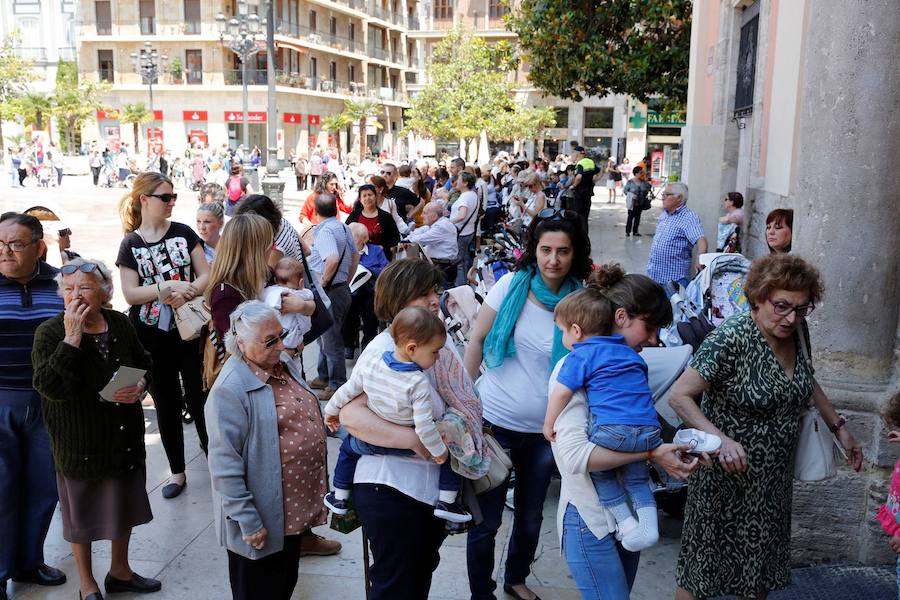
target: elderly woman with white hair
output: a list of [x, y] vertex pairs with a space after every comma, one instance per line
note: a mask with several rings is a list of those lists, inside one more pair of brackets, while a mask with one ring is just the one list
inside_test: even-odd
[[[106, 592], [154, 592], [161, 589], [161, 582], [135, 574], [129, 566], [128, 549], [132, 528], [151, 521], [152, 515], [146, 491], [144, 419], [140, 400], [149, 383], [151, 359], [141, 344], [127, 315], [104, 308], [112, 297], [113, 285], [110, 271], [103, 262], [78, 257], [62, 267], [57, 279], [65, 308], [64, 312], [46, 321], [37, 329], [33, 345], [34, 387], [41, 394], [43, 414], [51, 442], [56, 471], [64, 538], [70, 542], [80, 578], [80, 596], [86, 600], [102, 600], [102, 595], [92, 572], [91, 543], [98, 540], [112, 540], [110, 571], [104, 582]], [[99, 393], [123, 366], [148, 371], [136, 384], [120, 388], [110, 396], [102, 397]]]
[[281, 327], [277, 311], [262, 302], [252, 299], [239, 305], [231, 315], [231, 324], [225, 336], [225, 346], [230, 355], [209, 394], [205, 409], [209, 434], [209, 462], [217, 538], [227, 550], [230, 582], [234, 599], [289, 599], [297, 582], [302, 537], [310, 528], [325, 523], [326, 511], [321, 500], [326, 492], [326, 435], [316, 396], [305, 383], [300, 372], [284, 351], [283, 340], [288, 331]]

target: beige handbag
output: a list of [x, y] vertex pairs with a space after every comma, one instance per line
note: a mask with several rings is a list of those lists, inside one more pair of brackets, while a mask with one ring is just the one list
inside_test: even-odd
[[511, 460], [507, 452], [496, 439], [493, 435], [486, 431], [483, 436], [487, 454], [491, 458], [488, 472], [480, 478], [471, 482], [476, 495], [480, 495], [495, 489], [508, 480], [510, 475], [510, 471], [513, 465]]
[[175, 310], [175, 321], [180, 337], [185, 341], [193, 340], [199, 337], [203, 329], [209, 322], [211, 318], [211, 314], [204, 298], [200, 296], [184, 303], [184, 304]]

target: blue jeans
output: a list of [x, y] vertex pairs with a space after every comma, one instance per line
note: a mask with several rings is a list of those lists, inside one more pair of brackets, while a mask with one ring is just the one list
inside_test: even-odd
[[574, 506], [569, 504], [563, 517], [563, 552], [571, 573], [584, 600], [628, 600], [631, 589], [634, 583], [641, 553], [626, 551], [611, 533], [598, 539], [588, 527]]
[[[627, 503], [626, 490], [630, 497], [633, 509], [656, 506], [649, 485], [649, 472], [644, 461], [636, 461], [615, 469], [590, 473], [602, 505], [609, 507]], [[620, 452], [646, 452], [661, 445], [660, 428], [652, 426], [604, 425], [592, 424], [589, 438], [591, 442], [601, 447]]]
[[[510, 455], [516, 475], [514, 497], [515, 507], [512, 530], [508, 551], [504, 579], [507, 584], [516, 585], [524, 583], [530, 572], [540, 534], [545, 499], [551, 476], [556, 468], [549, 443], [541, 433], [521, 433], [493, 425], [485, 421], [502, 447], [510, 451]], [[496, 584], [492, 577], [494, 563], [495, 537], [502, 521], [507, 489], [505, 484], [477, 497], [484, 521], [469, 531], [467, 542], [467, 567], [472, 600], [493, 600]]]
[[51, 452], [49, 436], [43, 422], [40, 406], [35, 403], [14, 405], [0, 404], [0, 584], [5, 585], [5, 581], [13, 574], [34, 570], [44, 562], [43, 546], [58, 499], [55, 470]]
[[[412, 450], [383, 447], [370, 444], [348, 434], [342, 441], [332, 480], [335, 488], [346, 490], [352, 489], [356, 466], [360, 457], [364, 455], [381, 455], [412, 456], [416, 455]], [[458, 492], [461, 486], [461, 476], [454, 472], [450, 465], [449, 457], [441, 466], [439, 478], [439, 489], [443, 491], [454, 491]]]
[[347, 284], [339, 284], [325, 291], [331, 302], [331, 312], [334, 324], [319, 337], [318, 342], [320, 351], [317, 368], [319, 380], [326, 381], [330, 387], [337, 389], [347, 381], [346, 370], [346, 361], [342, 331], [343, 324], [352, 303], [352, 298]]

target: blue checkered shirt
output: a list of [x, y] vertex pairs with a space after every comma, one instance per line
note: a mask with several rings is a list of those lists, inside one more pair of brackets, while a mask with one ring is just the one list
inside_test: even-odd
[[704, 234], [700, 220], [696, 213], [683, 205], [672, 213], [664, 210], [659, 219], [650, 252], [647, 270], [648, 276], [655, 281], [664, 285], [670, 282], [690, 277], [692, 261], [692, 248]]

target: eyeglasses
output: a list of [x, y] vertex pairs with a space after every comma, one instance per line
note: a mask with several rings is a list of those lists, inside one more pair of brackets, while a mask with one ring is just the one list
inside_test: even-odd
[[392, 176], [393, 175], [393, 171], [389, 170], [384, 170], [380, 171], [381, 176], [382, 175]]
[[675, 193], [671, 192], [664, 192], [663, 191], [662, 196], [679, 196], [680, 194]]
[[289, 333], [288, 329], [283, 328], [277, 336], [267, 340], [260, 342], [265, 348], [270, 349], [276, 345], [279, 341], [283, 341]]
[[165, 203], [170, 203], [168, 202], [176, 201], [179, 195], [175, 193], [170, 194], [166, 193], [164, 194], [145, 194], [148, 196], [157, 198]]
[[803, 318], [809, 315], [815, 308], [814, 302], [802, 305], [793, 305], [789, 303], [781, 301], [773, 301], [770, 299], [767, 301], [771, 304], [776, 315], [784, 317], [788, 316], [791, 312], [795, 312], [798, 318]]
[[15, 240], [16, 241], [6, 242], [0, 241], [0, 254], [8, 249], [11, 251], [17, 253], [23, 251], [29, 246], [36, 243], [39, 240], [33, 240], [26, 242]]
[[105, 281], [106, 277], [97, 263], [84, 263], [76, 265], [69, 263], [64, 265], [60, 268], [60, 272], [64, 275], [70, 275], [78, 271], [86, 273], [91, 273], [97, 270]]

